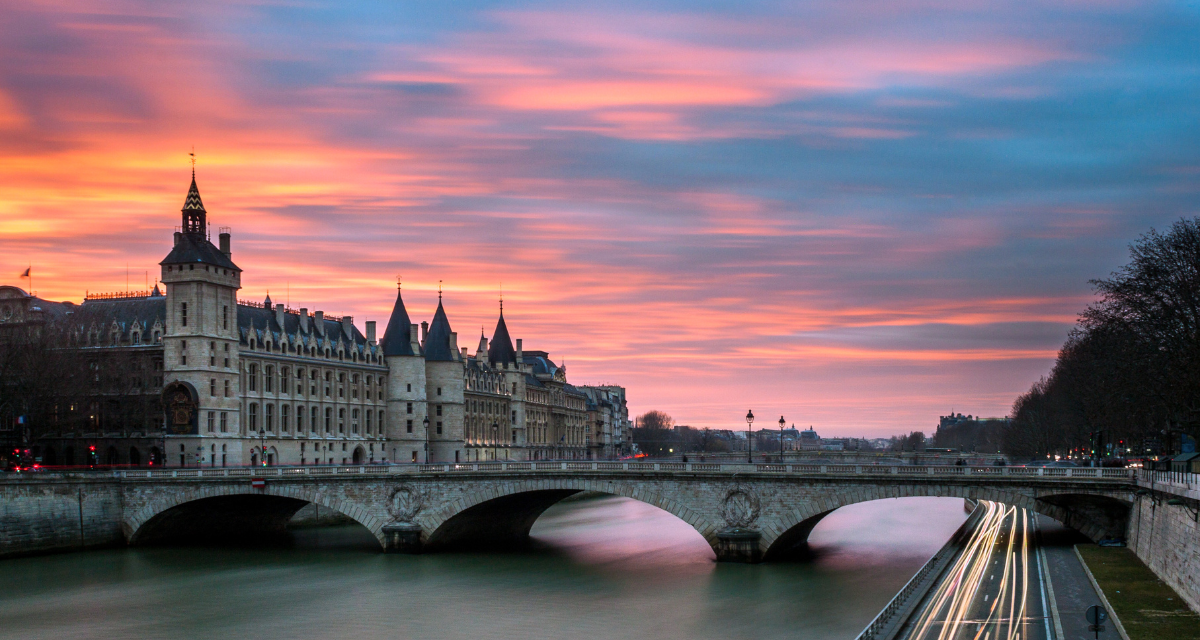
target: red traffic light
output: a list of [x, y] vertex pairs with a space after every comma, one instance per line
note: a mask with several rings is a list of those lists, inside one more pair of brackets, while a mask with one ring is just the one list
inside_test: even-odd
[[90, 446], [89, 449], [94, 452], [96, 449], [96, 447], [94, 446]]

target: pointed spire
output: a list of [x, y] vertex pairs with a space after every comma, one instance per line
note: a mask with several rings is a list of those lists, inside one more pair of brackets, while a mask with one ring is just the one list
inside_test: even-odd
[[426, 336], [424, 352], [426, 360], [439, 361], [451, 361], [455, 359], [450, 347], [450, 336], [452, 331], [442, 303], [440, 289], [439, 292], [439, 304]]
[[385, 356], [405, 356], [420, 355], [414, 353], [412, 348], [411, 323], [404, 304], [398, 281], [397, 295], [393, 310], [388, 322], [384, 335], [382, 343]]
[[195, 168], [193, 163], [192, 180], [182, 210], [182, 232], [192, 234], [203, 234], [206, 230], [206, 211], [199, 194], [195, 176]]
[[513, 364], [517, 362], [515, 350], [507, 328], [503, 313], [503, 302], [501, 297], [500, 306], [500, 315], [488, 351], [489, 362], [493, 364], [509, 363]]
[[269, 290], [268, 290], [264, 304], [264, 308], [268, 309], [272, 309], [273, 307], [272, 301], [269, 295]]

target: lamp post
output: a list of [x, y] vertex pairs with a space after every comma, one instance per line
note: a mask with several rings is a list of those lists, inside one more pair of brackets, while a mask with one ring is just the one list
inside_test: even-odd
[[492, 426], [493, 438], [492, 437], [493, 451], [493, 460], [498, 459], [498, 423], [494, 422]]
[[429, 423], [429, 419], [427, 415], [423, 418], [423, 425], [426, 437], [425, 450], [425, 463], [429, 465], [430, 436]]
[[755, 419], [751, 409], [749, 410], [745, 418], [748, 426], [747, 434], [748, 448], [748, 457], [747, 462], [752, 464], [752, 425]]
[[785, 419], [782, 415], [779, 421], [780, 429], [780, 463], [783, 463], [784, 455], [784, 429], [786, 425]]

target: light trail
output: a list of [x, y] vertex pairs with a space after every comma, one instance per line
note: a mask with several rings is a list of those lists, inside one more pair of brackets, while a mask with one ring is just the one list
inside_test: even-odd
[[1029, 613], [1031, 588], [1040, 596], [1040, 602], [1046, 602], [1040, 570], [1032, 575], [1036, 583], [1031, 585], [1030, 562], [1036, 561], [1030, 513], [1025, 509], [980, 500], [981, 516], [971, 535], [937, 587], [928, 597], [907, 638], [915, 640], [1050, 640], [1047, 625], [1030, 625]]

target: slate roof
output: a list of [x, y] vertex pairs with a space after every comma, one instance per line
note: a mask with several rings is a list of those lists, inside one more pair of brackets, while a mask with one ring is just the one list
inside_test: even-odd
[[201, 263], [241, 271], [239, 267], [227, 256], [200, 234], [181, 233], [177, 235], [178, 240], [167, 257], [161, 261], [159, 265], [193, 263]]
[[429, 328], [424, 345], [424, 353], [426, 361], [451, 361], [455, 359], [450, 347], [450, 335], [452, 331], [440, 299], [439, 304]]
[[299, 314], [283, 313], [284, 326], [280, 327], [276, 319], [275, 311], [256, 306], [249, 306], [238, 304], [237, 309], [237, 320], [241, 340], [244, 344], [252, 335], [260, 342], [270, 333], [272, 341], [279, 341], [283, 333], [292, 336], [300, 335], [302, 345], [308, 346], [318, 339], [329, 341], [331, 345], [336, 345], [339, 339], [364, 354], [369, 347], [364, 335], [353, 325], [351, 335], [344, 334], [342, 323], [334, 320], [323, 319], [325, 333], [323, 339], [315, 330], [316, 319], [310, 316], [309, 329], [307, 333], [302, 331]]
[[66, 323], [73, 328], [88, 331], [94, 326], [101, 333], [102, 339], [107, 337], [113, 323], [118, 325], [122, 337], [128, 337], [136, 325], [143, 333], [152, 328], [156, 321], [166, 327], [166, 312], [165, 297], [159, 296], [142, 298], [131, 298], [111, 300], [87, 300], [81, 305], [62, 303], [48, 303], [59, 307], [55, 314], [62, 313]]
[[501, 363], [516, 363], [516, 353], [504, 319], [502, 305], [499, 319], [488, 349], [488, 361], [494, 365]]
[[406, 356], [421, 355], [413, 353], [411, 330], [412, 324], [404, 304], [400, 290], [398, 288], [396, 301], [385, 331], [382, 342], [384, 356]]

